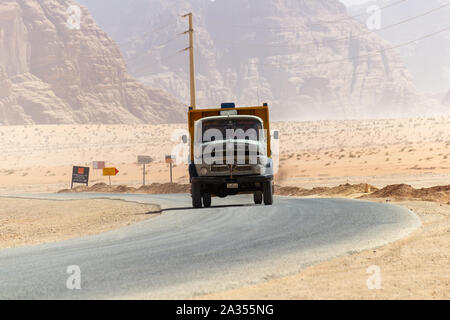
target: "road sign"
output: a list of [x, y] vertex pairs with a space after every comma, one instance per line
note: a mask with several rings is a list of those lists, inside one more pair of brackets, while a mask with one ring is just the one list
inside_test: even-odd
[[146, 173], [145, 165], [148, 164], [149, 164], [154, 161], [153, 160], [150, 156], [146, 156], [140, 155], [142, 156], [138, 156], [138, 163], [139, 165], [143, 165], [143, 184], [145, 187], [145, 171]]
[[103, 176], [116, 176], [119, 172], [119, 170], [115, 168], [103, 168]]
[[166, 155], [165, 158], [165, 162], [169, 164], [170, 163], [172, 163], [176, 161], [176, 157], [173, 155]]
[[104, 169], [105, 167], [105, 161], [94, 161], [93, 164], [93, 169], [100, 170], [100, 169]]
[[88, 167], [84, 167], [74, 166], [73, 169], [72, 179], [71, 188], [73, 188], [73, 183], [79, 183], [88, 185], [89, 179], [89, 172], [90, 168]]
[[173, 164], [176, 160], [176, 157], [173, 155], [166, 155], [165, 158], [165, 162], [170, 165], [170, 183], [173, 183], [173, 172], [172, 174], [173, 168]]
[[146, 164], [150, 164], [153, 160], [150, 156], [138, 156], [138, 164], [144, 165]]

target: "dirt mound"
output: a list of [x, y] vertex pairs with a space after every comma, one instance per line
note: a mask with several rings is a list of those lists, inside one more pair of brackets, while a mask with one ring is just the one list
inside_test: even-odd
[[[413, 200], [432, 201], [446, 203], [450, 203], [450, 185], [446, 186], [439, 186], [428, 188], [416, 189], [409, 185], [404, 184], [390, 185], [380, 190], [373, 186], [368, 184], [359, 184], [355, 185], [347, 184], [334, 187], [318, 187], [311, 189], [307, 189], [299, 187], [279, 186], [275, 185], [275, 194], [282, 196], [296, 196], [300, 197], [313, 196], [348, 197], [348, 196], [364, 194], [360, 199], [378, 199], [383, 198], [397, 200]], [[78, 186], [73, 189], [63, 189], [57, 193], [75, 193], [79, 192], [102, 193], [129, 193], [152, 194], [169, 194], [190, 193], [190, 184], [164, 183], [166, 184], [155, 183], [150, 185], [142, 186], [138, 189], [124, 185], [114, 186], [110, 186], [104, 183], [99, 183], [90, 187], [82, 186]]]
[[168, 183], [164, 184], [155, 183], [150, 185], [140, 187], [139, 190], [133, 187], [129, 187], [124, 185], [114, 186], [110, 186], [104, 183], [99, 183], [89, 187], [83, 186], [79, 186], [72, 189], [67, 189], [61, 190], [57, 193], [79, 193], [83, 192], [96, 193], [134, 193], [157, 194], [163, 194], [186, 193], [190, 193], [190, 185], [176, 184], [172, 184]]
[[376, 192], [371, 194], [370, 197], [377, 197], [381, 198], [394, 197], [412, 197], [415, 191], [416, 191], [412, 186], [404, 184], [398, 184], [396, 185], [390, 185]]
[[89, 188], [90, 192], [103, 192], [108, 189], [109, 186], [105, 183], [98, 183]]
[[287, 196], [305, 196], [312, 191], [307, 189], [296, 187], [284, 187], [276, 185], [275, 188], [275, 193], [276, 195]]
[[72, 189], [64, 189], [57, 192], [59, 193], [75, 193], [88, 192], [88, 189], [90, 189], [86, 186], [78, 186]]
[[409, 185], [403, 184], [396, 185], [391, 185], [369, 195], [361, 197], [366, 199], [377, 198], [387, 198], [397, 200], [413, 200], [430, 201], [434, 201], [446, 203], [450, 203], [450, 185], [444, 186], [439, 186], [428, 188], [416, 189]]
[[190, 185], [186, 184], [164, 183], [166, 184], [164, 184], [155, 183], [147, 186], [143, 186], [138, 189], [137, 190], [138, 193], [155, 194], [169, 194], [186, 193], [190, 193]]
[[311, 189], [307, 189], [296, 187], [287, 187], [275, 186], [275, 192], [277, 195], [290, 196], [310, 196], [314, 195], [333, 196], [348, 196], [353, 194], [368, 193], [373, 192], [378, 190], [376, 187], [366, 184], [350, 185], [352, 184], [346, 184], [331, 188], [327, 187], [318, 187]]
[[363, 183], [361, 184], [354, 185], [348, 184], [340, 185], [336, 187], [331, 188], [328, 192], [325, 192], [326, 195], [337, 195], [346, 196], [354, 194], [363, 193], [371, 193], [379, 190], [379, 189], [373, 186], [368, 184]]
[[132, 193], [136, 192], [136, 188], [130, 187], [123, 185], [119, 185], [121, 186], [114, 187], [113, 190], [114, 193]]

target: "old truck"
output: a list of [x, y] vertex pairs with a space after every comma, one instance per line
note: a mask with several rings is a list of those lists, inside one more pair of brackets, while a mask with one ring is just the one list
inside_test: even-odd
[[[273, 168], [269, 114], [269, 109], [266, 103], [262, 106], [252, 107], [236, 107], [234, 103], [225, 103], [216, 109], [190, 109], [188, 115], [188, 124], [190, 137], [183, 135], [183, 143], [190, 144], [189, 161], [189, 172], [191, 187], [192, 204], [194, 208], [210, 207], [212, 197], [225, 197], [240, 194], [252, 194], [255, 204], [273, 205]], [[272, 138], [278, 140], [278, 132], [274, 130]]]

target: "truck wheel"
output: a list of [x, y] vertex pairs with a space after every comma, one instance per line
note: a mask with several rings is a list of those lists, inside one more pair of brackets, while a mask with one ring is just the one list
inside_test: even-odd
[[191, 187], [192, 205], [195, 208], [201, 208], [202, 206], [201, 187], [202, 186], [198, 183], [192, 183]]
[[198, 177], [197, 171], [195, 165], [196, 164], [189, 164], [188, 170], [189, 172], [190, 182], [191, 182], [193, 177]]
[[263, 188], [264, 204], [267, 205], [272, 205], [273, 203], [273, 189], [272, 182], [270, 181], [263, 183]]
[[204, 193], [203, 196], [203, 204], [205, 208], [207, 208], [211, 207], [211, 194], [209, 193]]
[[254, 203], [257, 204], [261, 204], [263, 199], [263, 196], [262, 191], [255, 191], [253, 194], [254, 199]]

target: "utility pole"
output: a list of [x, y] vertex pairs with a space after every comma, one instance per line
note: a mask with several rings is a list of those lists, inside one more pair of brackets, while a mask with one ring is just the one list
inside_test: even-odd
[[146, 174], [145, 169], [145, 164], [143, 164], [143, 186], [145, 186], [145, 172]]
[[188, 34], [189, 32], [189, 47], [183, 50], [184, 51], [190, 50], [189, 51], [190, 55], [190, 87], [191, 105], [192, 109], [196, 110], [195, 82], [195, 78], [194, 57], [194, 42], [193, 35], [194, 31], [193, 26], [193, 17], [192, 13], [189, 13], [182, 16], [183, 18], [188, 17], [189, 17], [189, 30], [188, 30], [182, 34]]

